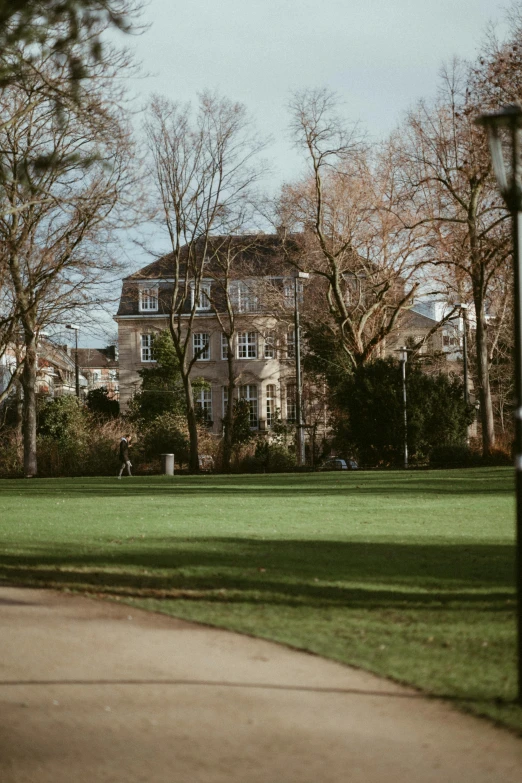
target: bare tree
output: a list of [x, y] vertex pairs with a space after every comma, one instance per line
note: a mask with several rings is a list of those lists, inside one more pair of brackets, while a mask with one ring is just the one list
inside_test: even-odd
[[411, 227], [424, 226], [429, 229], [429, 257], [434, 275], [452, 289], [456, 301], [473, 300], [476, 317], [477, 374], [480, 400], [483, 451], [486, 455], [495, 443], [494, 422], [489, 373], [489, 359], [487, 311], [489, 291], [509, 258], [509, 238], [505, 223], [507, 216], [491, 177], [489, 157], [484, 136], [473, 122], [478, 113], [479, 94], [470, 90], [470, 68], [464, 64], [454, 63], [451, 69], [445, 69], [438, 99], [431, 105], [423, 102], [411, 112], [396, 138], [397, 165], [402, 168], [402, 175], [397, 181], [405, 199], [410, 199]]
[[279, 212], [281, 223], [301, 245], [301, 266], [321, 280], [327, 307], [326, 327], [335, 333], [340, 340], [350, 365], [355, 368], [380, 352], [388, 335], [395, 327], [401, 312], [411, 304], [416, 289], [423, 239], [420, 232], [405, 230], [404, 224], [391, 208], [392, 203], [397, 212], [393, 162], [385, 149], [373, 156], [363, 143], [355, 127], [349, 128], [338, 115], [336, 97], [325, 90], [312, 90], [296, 94], [291, 104], [293, 135], [296, 144], [305, 154], [311, 172], [298, 184], [284, 187]]
[[[35, 392], [38, 334], [48, 324], [58, 322], [74, 310], [91, 304], [96, 286], [101, 284], [114, 263], [110, 250], [111, 231], [118, 225], [116, 207], [129, 185], [132, 151], [128, 126], [116, 96], [106, 92], [111, 75], [103, 65], [97, 79], [93, 74], [79, 99], [69, 105], [65, 116], [57, 122], [53, 100], [40, 88], [40, 73], [46, 73], [46, 63], [41, 63], [33, 75], [11, 84], [0, 93], [0, 153], [4, 175], [0, 182], [0, 262], [18, 328], [22, 335], [23, 365], [20, 378], [23, 391], [24, 472], [26, 476], [36, 476], [36, 407]], [[52, 160], [52, 165], [38, 166], [38, 159]], [[1, 124], [2, 119], [15, 116], [17, 121]], [[23, 105], [30, 105], [30, 111], [19, 111]], [[51, 74], [56, 78], [55, 65]]]
[[243, 214], [261, 172], [261, 167], [254, 160], [264, 146], [252, 132], [244, 106], [208, 93], [200, 96], [197, 111], [156, 97], [151, 104], [146, 129], [149, 150], [152, 157], [154, 182], [158, 200], [158, 220], [167, 231], [172, 248], [170, 267], [167, 276], [172, 279], [169, 325], [174, 346], [178, 357], [185, 393], [188, 429], [190, 438], [190, 470], [198, 471], [198, 440], [197, 419], [192, 389], [191, 372], [200, 354], [192, 349], [192, 340], [198, 312], [202, 304], [211, 294], [212, 279], [206, 272], [213, 253], [212, 236], [227, 235], [244, 227]]

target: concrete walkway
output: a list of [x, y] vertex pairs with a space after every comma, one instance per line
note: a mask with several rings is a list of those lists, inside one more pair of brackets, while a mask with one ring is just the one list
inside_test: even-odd
[[522, 779], [522, 739], [375, 676], [278, 645], [110, 603], [48, 591], [0, 588], [0, 780], [4, 783], [324, 783], [519, 783]]

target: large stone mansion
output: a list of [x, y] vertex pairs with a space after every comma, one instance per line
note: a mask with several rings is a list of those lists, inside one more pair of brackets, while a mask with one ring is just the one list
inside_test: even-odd
[[[295, 421], [295, 334], [293, 324], [295, 281], [294, 268], [285, 257], [277, 235], [260, 235], [241, 275], [230, 281], [229, 287], [233, 289], [237, 325], [234, 341], [236, 385], [239, 396], [250, 401], [251, 427], [262, 430], [269, 428], [276, 415], [289, 422]], [[174, 283], [172, 255], [168, 254], [124, 279], [119, 308], [115, 317], [119, 335], [119, 381], [120, 405], [123, 412], [140, 386], [139, 371], [154, 362], [152, 343], [154, 334], [168, 328], [170, 305]], [[201, 408], [216, 434], [222, 431], [222, 421], [227, 403], [227, 344], [216, 315], [216, 298], [212, 296], [212, 287], [215, 283], [215, 275], [202, 280], [199, 301], [195, 303], [193, 298], [185, 303], [185, 318], [193, 316], [191, 347], [197, 358], [191, 373], [193, 378], [204, 378], [208, 386], [196, 392], [196, 405]], [[405, 313], [401, 326], [389, 341], [389, 351], [406, 340], [421, 337], [437, 322], [428, 315], [410, 310]], [[423, 350], [456, 355], [459, 349], [455, 328], [450, 325], [432, 336]], [[260, 280], [267, 282], [281, 295], [276, 309], [263, 303], [256, 287]], [[316, 408], [315, 416], [321, 415]]]

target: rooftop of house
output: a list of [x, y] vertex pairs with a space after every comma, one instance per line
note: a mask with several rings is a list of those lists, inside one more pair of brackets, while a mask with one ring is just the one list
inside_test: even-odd
[[[185, 245], [180, 250], [180, 267], [179, 274], [183, 275], [186, 268], [189, 252], [201, 253], [205, 250], [207, 258], [206, 264], [210, 274], [218, 274], [227, 256], [233, 255], [235, 268], [240, 270], [246, 276], [263, 274], [263, 275], [291, 273], [293, 268], [287, 259], [287, 253], [297, 250], [297, 244], [294, 238], [287, 238], [284, 244], [279, 234], [251, 234], [253, 235], [221, 236], [209, 237], [205, 248], [205, 238], [198, 239], [192, 247]], [[175, 270], [175, 255], [172, 251], [129, 276], [125, 280], [168, 279], [173, 277]]]
[[400, 318], [398, 327], [400, 330], [407, 329], [432, 329], [437, 323], [437, 321], [411, 309], [404, 312]]
[[81, 369], [114, 369], [118, 368], [119, 364], [118, 360], [113, 357], [115, 357], [114, 346], [104, 349], [90, 348], [78, 348], [78, 364]]

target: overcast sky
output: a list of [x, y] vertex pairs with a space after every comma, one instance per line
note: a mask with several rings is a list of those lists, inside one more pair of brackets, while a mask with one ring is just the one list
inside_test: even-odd
[[[133, 82], [138, 104], [145, 104], [150, 95], [157, 92], [173, 100], [192, 101], [206, 88], [246, 104], [260, 133], [275, 139], [267, 154], [274, 164], [269, 186], [274, 191], [283, 182], [298, 177], [301, 168], [300, 160], [289, 144], [287, 107], [290, 91], [312, 87], [326, 87], [339, 94], [347, 119], [358, 122], [374, 140], [384, 137], [399, 123], [404, 112], [421, 98], [435, 95], [441, 65], [454, 57], [473, 58], [490, 22], [496, 23], [502, 33], [503, 10], [510, 0], [321, 0], [149, 0], [142, 19], [149, 27], [142, 35], [127, 41], [147, 75]], [[152, 260], [144, 250], [130, 249], [129, 264], [136, 269]], [[81, 344], [93, 343], [88, 337]]]
[[321, 0], [190, 0], [184, 3], [174, 0], [149, 0], [143, 19], [151, 27], [131, 44], [149, 76], [135, 85], [143, 99], [155, 91], [175, 100], [193, 100], [199, 91], [214, 89], [231, 99], [241, 101], [248, 107], [261, 133], [276, 139], [270, 152], [276, 162], [276, 180], [291, 179], [298, 172], [298, 160], [288, 144], [286, 108], [290, 91], [311, 87], [326, 87], [338, 92], [348, 118], [358, 122], [374, 138], [381, 138], [399, 122], [403, 113], [420, 98], [435, 94], [440, 65], [454, 57], [473, 58], [489, 22], [501, 23], [506, 0]]

